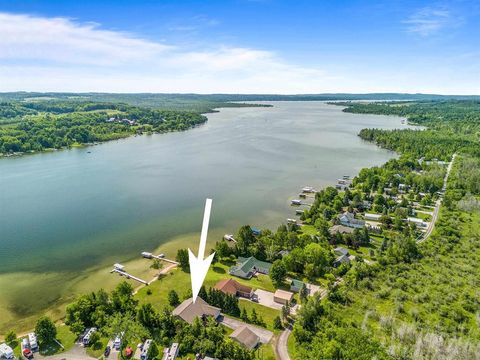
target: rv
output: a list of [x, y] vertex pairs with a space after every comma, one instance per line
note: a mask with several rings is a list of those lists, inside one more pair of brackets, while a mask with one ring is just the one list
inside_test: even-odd
[[0, 358], [9, 359], [7, 360], [14, 359], [14, 355], [13, 351], [11, 347], [4, 343], [2, 344], [0, 344]]
[[97, 329], [94, 327], [88, 329], [87, 330], [82, 340], [83, 345], [85, 346], [89, 345], [90, 341], [91, 335], [96, 332]]
[[179, 344], [177, 343], [172, 343], [172, 344], [169, 350], [168, 355], [168, 360], [175, 360], [177, 358], [179, 349], [178, 348]]
[[115, 350], [119, 351], [121, 347], [122, 340], [124, 333], [122, 332], [116, 336], [113, 342], [112, 346]]
[[142, 349], [140, 357], [141, 360], [148, 360], [148, 355], [151, 343], [152, 343], [152, 341], [151, 339], [147, 339], [144, 343]]
[[28, 340], [30, 345], [30, 349], [33, 351], [38, 351], [39, 349], [36, 334], [34, 333], [29, 333], [28, 336]]

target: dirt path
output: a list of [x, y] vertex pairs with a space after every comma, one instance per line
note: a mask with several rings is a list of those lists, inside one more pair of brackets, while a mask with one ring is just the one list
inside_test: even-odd
[[[426, 240], [432, 233], [434, 229], [436, 221], [437, 221], [439, 213], [440, 208], [443, 198], [444, 195], [442, 195], [436, 202], [430, 223], [424, 235], [418, 242], [422, 242]], [[452, 155], [452, 159], [448, 165], [443, 184], [442, 191], [444, 193], [446, 190], [448, 179], [449, 176], [453, 166], [454, 161], [457, 155], [456, 153]]]

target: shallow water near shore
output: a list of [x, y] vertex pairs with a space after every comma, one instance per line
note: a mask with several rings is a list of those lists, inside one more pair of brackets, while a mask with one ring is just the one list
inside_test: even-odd
[[29, 329], [36, 315], [46, 312], [57, 318], [62, 317], [64, 305], [76, 295], [102, 287], [111, 288], [119, 282], [119, 277], [109, 273], [111, 263], [122, 262], [130, 273], [148, 280], [154, 275], [147, 260], [139, 259], [142, 251], [158, 251], [174, 258], [177, 248], [190, 246], [196, 248], [200, 231], [205, 197], [214, 198], [208, 242], [211, 246], [225, 233], [233, 233], [246, 222], [256, 227], [276, 227], [294, 214], [289, 200], [296, 197], [301, 187], [308, 185], [318, 188], [333, 184], [339, 176], [356, 174], [362, 167], [380, 165], [395, 155], [363, 141], [357, 135], [360, 129], [367, 127], [390, 128], [405, 128], [399, 117], [349, 114], [341, 112], [342, 108], [320, 102], [267, 102], [275, 106], [266, 108], [227, 108], [208, 115], [209, 123], [186, 132], [134, 137], [90, 147], [0, 160], [0, 303], [0, 334], [10, 328]]

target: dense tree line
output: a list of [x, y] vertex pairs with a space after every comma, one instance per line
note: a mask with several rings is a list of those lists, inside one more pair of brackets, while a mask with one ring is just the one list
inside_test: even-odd
[[[196, 319], [191, 326], [182, 320], [173, 316], [170, 308], [165, 308], [159, 312], [148, 302], [139, 306], [133, 295], [134, 288], [126, 282], [122, 282], [110, 293], [100, 290], [94, 293], [83, 295], [67, 307], [65, 322], [75, 334], [79, 334], [89, 327], [97, 327], [102, 335], [111, 338], [123, 333], [123, 348], [132, 342], [149, 338], [154, 340], [157, 345], [168, 346], [173, 342], [180, 343], [180, 354], [194, 353], [232, 360], [250, 360], [254, 358], [253, 352], [242, 347], [225, 336], [225, 330], [212, 319]], [[235, 297], [224, 294], [214, 289], [207, 291], [203, 287], [200, 296], [213, 305], [220, 307], [226, 312], [235, 316], [240, 316], [238, 301]], [[179, 302], [177, 297], [175, 303]]]
[[[376, 194], [369, 199], [374, 210], [390, 214], [404, 206], [408, 209], [408, 201], [404, 204], [393, 204], [381, 194], [387, 186], [398, 192], [398, 179], [413, 188], [414, 201], [420, 192], [428, 192], [425, 198], [434, 197], [444, 175], [442, 168], [416, 161], [421, 157], [449, 160], [454, 151], [459, 153], [451, 173], [440, 216], [433, 235], [418, 245], [407, 231], [396, 231], [384, 239], [374, 266], [368, 266], [362, 262], [355, 262], [344, 274], [342, 283], [331, 287], [327, 299], [311, 297], [299, 311], [294, 331], [298, 359], [452, 359], [470, 359], [478, 357], [480, 336], [477, 324], [480, 305], [477, 294], [478, 280], [476, 265], [480, 260], [480, 212], [479, 201], [480, 160], [472, 146], [477, 146], [474, 134], [478, 129], [478, 102], [447, 102], [393, 106], [389, 104], [356, 104], [346, 111], [361, 113], [397, 114], [415, 119], [416, 123], [428, 126], [426, 131], [397, 130], [391, 131], [363, 130], [364, 138], [403, 153], [400, 159], [391, 161], [383, 166], [362, 170], [354, 180], [353, 189], [340, 196], [332, 188], [319, 193], [310, 212], [305, 212], [304, 217], [323, 222], [336, 210], [334, 204], [341, 201], [352, 210], [360, 207], [367, 194]], [[395, 227], [395, 216], [388, 226]]]
[[429, 159], [436, 158], [444, 160], [448, 160], [454, 152], [463, 152], [480, 156], [480, 151], [478, 144], [480, 129], [480, 100], [459, 100], [414, 102], [364, 103], [342, 103], [347, 106], [344, 112], [406, 116], [409, 123], [428, 127], [425, 131], [407, 129], [403, 130], [362, 129], [359, 136], [366, 140], [375, 142], [380, 146], [405, 154], [409, 154], [419, 157], [423, 156]]
[[[123, 138], [135, 134], [174, 131], [182, 131], [203, 123], [207, 120], [205, 116], [193, 112], [189, 112], [140, 108], [122, 104], [116, 104], [85, 102], [50, 102], [46, 101], [21, 104], [9, 103], [0, 107], [0, 119], [9, 120], [22, 118], [12, 124], [0, 127], [0, 153], [29, 152], [41, 151], [47, 149], [55, 149], [68, 148], [75, 144], [85, 144]], [[126, 119], [134, 121], [134, 124], [118, 121], [106, 121], [112, 116], [118, 119]], [[5, 112], [5, 117], [1, 116]]]

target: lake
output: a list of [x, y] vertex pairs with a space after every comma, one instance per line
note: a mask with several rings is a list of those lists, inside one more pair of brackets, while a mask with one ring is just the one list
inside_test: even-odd
[[18, 324], [29, 328], [29, 317], [48, 309], [60, 317], [64, 304], [78, 293], [103, 286], [108, 288], [119, 282], [118, 277], [107, 273], [112, 263], [134, 261], [126, 270], [137, 271], [146, 277], [145, 263], [137, 259], [142, 251], [161, 251], [174, 258], [178, 247], [192, 246], [198, 241], [206, 196], [213, 198], [213, 204], [208, 242], [211, 246], [226, 233], [233, 233], [242, 225], [248, 223], [256, 227], [276, 227], [295, 213], [290, 203], [305, 185], [321, 188], [332, 184], [343, 175], [355, 175], [362, 167], [380, 165], [395, 155], [357, 138], [359, 130], [366, 127], [391, 128], [406, 127], [398, 117], [342, 113], [342, 108], [321, 102], [267, 102], [275, 106], [262, 108], [226, 108], [208, 115], [209, 121], [200, 127], [184, 132], [132, 137], [95, 146], [0, 160], [0, 322], [0, 330]]

